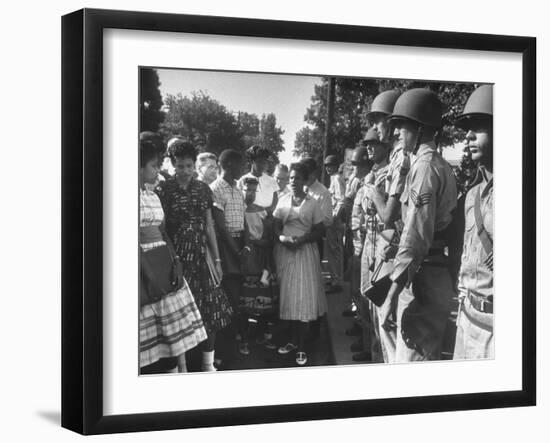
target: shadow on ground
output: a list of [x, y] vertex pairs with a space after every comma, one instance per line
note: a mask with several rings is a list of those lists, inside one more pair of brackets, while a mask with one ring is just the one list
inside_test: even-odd
[[48, 422], [55, 425], [60, 425], [61, 423], [61, 412], [59, 411], [38, 411], [37, 410], [36, 415]]

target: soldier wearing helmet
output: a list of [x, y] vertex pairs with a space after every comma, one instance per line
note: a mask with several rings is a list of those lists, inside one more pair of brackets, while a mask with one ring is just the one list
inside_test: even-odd
[[357, 309], [356, 304], [352, 301], [357, 295], [352, 292], [359, 288], [360, 259], [364, 240], [364, 231], [360, 230], [364, 220], [356, 219], [352, 219], [352, 213], [354, 201], [358, 191], [363, 186], [365, 177], [370, 171], [372, 164], [369, 158], [367, 148], [361, 145], [355, 148], [351, 157], [351, 164], [353, 168], [353, 172], [348, 181], [346, 188], [343, 208], [344, 218], [347, 225], [346, 236], [351, 236], [352, 249], [351, 253], [348, 253], [348, 264], [350, 270], [352, 293], [352, 298], [349, 306], [343, 313], [344, 316], [355, 316]]
[[[372, 201], [366, 194], [367, 185], [374, 186], [384, 192], [388, 167], [389, 144], [379, 139], [379, 133], [375, 127], [371, 127], [367, 132], [363, 140], [363, 145], [367, 148], [372, 165], [372, 169], [366, 177], [364, 186], [360, 188], [355, 199], [352, 214], [352, 220], [357, 220], [357, 223], [362, 223], [361, 230], [365, 233], [360, 266], [359, 284], [361, 295], [371, 286], [371, 277], [376, 255], [376, 245], [378, 237], [383, 229], [383, 224], [374, 207]], [[362, 332], [360, 339], [352, 345], [352, 351], [360, 351], [352, 356], [354, 361], [374, 361], [379, 362], [384, 361], [379, 338], [378, 327], [378, 316], [376, 308], [365, 296], [357, 297], [358, 316]]]
[[416, 88], [404, 92], [396, 102], [390, 120], [398, 140], [406, 154], [414, 154], [401, 199], [403, 228], [391, 275], [392, 284], [385, 301], [380, 310], [381, 334], [396, 334], [395, 362], [404, 362], [439, 358], [453, 294], [453, 286], [444, 249], [446, 245], [446, 229], [452, 221], [451, 213], [456, 206], [457, 198], [456, 182], [451, 167], [437, 151], [434, 138], [442, 123], [443, 106], [437, 95], [428, 89]]
[[400, 95], [399, 91], [389, 90], [381, 93], [375, 98], [371, 106], [371, 111], [366, 115], [369, 122], [375, 130], [380, 140], [390, 144], [391, 150], [388, 168], [386, 176], [387, 181], [384, 188], [376, 188], [368, 185], [366, 192], [375, 205], [380, 219], [390, 228], [400, 216], [400, 197], [404, 189], [406, 176], [409, 169], [409, 158], [403, 152], [402, 145], [395, 140], [390, 133], [390, 128], [388, 117], [393, 113], [393, 109], [396, 102]]
[[388, 116], [392, 114], [395, 103], [400, 96], [400, 92], [395, 90], [388, 90], [382, 92], [376, 96], [372, 103], [369, 111], [367, 114], [367, 119], [369, 123], [376, 132], [381, 141], [387, 142], [391, 139], [390, 128], [387, 119]]
[[[376, 210], [376, 216], [386, 229], [393, 229], [396, 222], [400, 221], [401, 207], [400, 197], [403, 192], [409, 167], [409, 157], [404, 154], [402, 144], [397, 143], [391, 133], [390, 126], [388, 119], [393, 112], [394, 106], [401, 94], [394, 90], [386, 90], [376, 96], [367, 115], [368, 122], [376, 132], [379, 139], [389, 145], [390, 151], [389, 163], [385, 171], [385, 186], [375, 186], [367, 181], [364, 188], [364, 193]], [[395, 331], [381, 338], [380, 346], [385, 362], [393, 362], [395, 354]], [[362, 285], [362, 293], [366, 292], [371, 274], [366, 270], [362, 269], [363, 280]], [[379, 244], [378, 249], [382, 250], [383, 246]], [[394, 258], [388, 255], [385, 260]]]
[[493, 114], [492, 105], [492, 85], [483, 85], [474, 90], [466, 104], [463, 113], [454, 125], [466, 131], [466, 145], [474, 161], [478, 163], [478, 177], [479, 183], [468, 191], [465, 202], [465, 226], [463, 252], [458, 281], [460, 306], [457, 321], [457, 331], [454, 355], [454, 359], [477, 359], [494, 357], [493, 326], [493, 156], [492, 133]]
[[331, 279], [326, 290], [328, 292], [334, 292], [340, 290], [343, 279], [343, 245], [344, 225], [341, 218], [337, 216], [344, 203], [345, 189], [345, 182], [339, 170], [339, 163], [338, 158], [334, 155], [328, 155], [324, 161], [325, 170], [330, 177], [330, 181], [329, 192], [331, 197], [331, 201], [333, 218], [333, 224], [326, 228], [326, 240], [327, 250], [326, 252]]

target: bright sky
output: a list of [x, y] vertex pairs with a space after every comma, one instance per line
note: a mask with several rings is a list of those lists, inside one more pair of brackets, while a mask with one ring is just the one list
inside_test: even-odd
[[259, 118], [263, 114], [274, 113], [277, 119], [277, 123], [284, 131], [283, 138], [285, 151], [279, 154], [280, 161], [288, 165], [292, 160], [292, 153], [296, 132], [305, 125], [304, 115], [314, 93], [314, 85], [321, 82], [320, 77], [290, 75], [268, 74], [256, 74], [225, 72], [199, 71], [172, 69], [157, 69], [161, 85], [160, 90], [162, 95], [170, 94], [175, 95], [179, 93], [185, 96], [190, 96], [192, 92], [201, 90], [233, 112], [242, 111], [256, 114]]

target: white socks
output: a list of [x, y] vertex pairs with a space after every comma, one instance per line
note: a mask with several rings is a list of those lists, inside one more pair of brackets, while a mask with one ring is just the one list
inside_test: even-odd
[[202, 352], [202, 353], [202, 365], [201, 370], [204, 372], [212, 372], [217, 370], [214, 366], [214, 351]]

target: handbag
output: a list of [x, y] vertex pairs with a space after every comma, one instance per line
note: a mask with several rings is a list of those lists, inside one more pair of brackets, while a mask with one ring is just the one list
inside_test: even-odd
[[371, 278], [371, 286], [364, 292], [364, 296], [370, 300], [378, 307], [382, 306], [387, 296], [392, 284], [390, 276], [393, 270], [393, 260], [385, 261], [379, 260], [375, 268]]
[[141, 271], [140, 280], [140, 306], [157, 302], [164, 296], [180, 289], [183, 285], [183, 265], [177, 256], [175, 256], [167, 245], [162, 245], [146, 251], [141, 251], [140, 258]]

